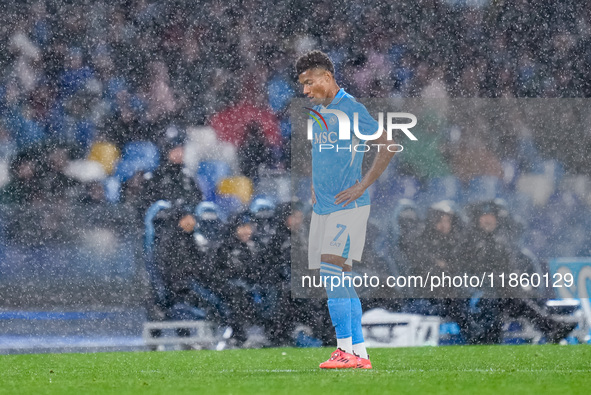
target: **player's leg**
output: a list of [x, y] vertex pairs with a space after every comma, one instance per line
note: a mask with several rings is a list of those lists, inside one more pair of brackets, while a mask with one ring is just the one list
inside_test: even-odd
[[[343, 283], [342, 279], [343, 265], [346, 260], [340, 256], [344, 245], [342, 240], [335, 242], [335, 237], [339, 230], [336, 223], [329, 221], [331, 215], [319, 215], [313, 213], [310, 227], [309, 248], [309, 265], [312, 270], [318, 265], [320, 269], [320, 274], [327, 293], [327, 302], [329, 313], [337, 338], [337, 350], [332, 354], [330, 359], [320, 364], [320, 368], [351, 368], [356, 366], [356, 359], [352, 354], [351, 315], [351, 306], [348, 292]], [[333, 248], [338, 244], [342, 244], [340, 248]]]
[[323, 279], [328, 299], [327, 302], [330, 316], [336, 333], [337, 343], [337, 347], [350, 354], [353, 353], [351, 323], [351, 302], [348, 290], [344, 281], [343, 269], [346, 259], [336, 255], [322, 254], [320, 274]]
[[329, 312], [335, 329], [337, 340], [337, 347], [347, 353], [352, 355], [353, 349], [352, 344], [351, 321], [351, 303], [349, 294], [344, 281], [343, 271], [347, 272], [351, 272], [351, 266], [347, 264], [347, 256], [350, 246], [348, 227], [344, 222], [347, 219], [346, 210], [342, 211], [329, 214], [326, 218], [322, 244], [321, 257], [321, 276], [327, 276], [325, 285], [327, 291]]
[[[371, 365], [365, 344], [362, 329], [362, 306], [358, 295], [355, 289], [353, 281], [352, 272], [346, 272], [344, 276], [349, 276], [345, 282], [351, 302], [351, 323], [352, 335], [353, 353], [359, 357], [358, 363], [358, 367], [363, 368], [371, 368]], [[352, 210], [347, 221], [342, 221], [348, 225], [349, 231], [347, 238], [349, 242], [349, 248], [347, 252], [349, 267], [352, 267], [353, 260], [359, 261], [361, 259], [365, 243], [366, 229], [367, 223], [369, 216], [369, 205]]]
[[[323, 238], [321, 259], [323, 267], [340, 275], [339, 282], [342, 289], [342, 297], [337, 301], [329, 295], [329, 310], [335, 329], [337, 337], [337, 347], [349, 354], [354, 353], [354, 346], [359, 349], [360, 353], [367, 359], [363, 338], [361, 324], [361, 304], [351, 282], [351, 256], [359, 260], [362, 254], [367, 220], [369, 213], [369, 207], [363, 207], [331, 213], [326, 220]], [[355, 357], [357, 367], [360, 358]], [[362, 365], [367, 368], [367, 363]], [[347, 328], [346, 332], [341, 329]]]
[[351, 320], [352, 346], [353, 354], [358, 357], [357, 364], [357, 368], [371, 369], [372, 367], [365, 344], [362, 329], [362, 306], [360, 300], [353, 283], [353, 276], [352, 272], [345, 272], [345, 284], [349, 293], [351, 304]]
[[322, 259], [320, 273], [325, 286], [328, 299], [327, 302], [330, 317], [335, 330], [337, 341], [337, 350], [331, 354], [330, 359], [320, 364], [320, 368], [328, 369], [353, 368], [357, 367], [357, 357], [352, 354], [353, 350], [351, 324], [351, 302], [348, 291], [343, 280], [343, 266], [334, 263], [339, 263], [344, 264], [344, 258], [342, 263], [340, 257], [333, 255], [327, 255], [323, 254]]

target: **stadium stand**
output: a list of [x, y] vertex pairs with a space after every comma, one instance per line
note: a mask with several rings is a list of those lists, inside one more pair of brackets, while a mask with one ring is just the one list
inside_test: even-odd
[[[406, 150], [411, 160], [396, 159], [372, 190], [377, 218], [387, 220], [373, 253], [389, 260], [391, 271], [400, 272], [400, 256], [383, 252], [384, 245], [402, 237], [398, 223], [401, 206], [412, 207], [419, 228], [424, 214], [432, 204], [445, 198], [456, 202], [460, 211], [472, 203], [503, 197], [512, 216], [519, 217], [523, 233], [514, 239], [533, 253], [544, 270], [550, 269], [554, 258], [591, 256], [591, 172], [585, 100], [564, 100], [591, 96], [591, 40], [585, 27], [591, 9], [587, 1], [540, 2], [446, 1], [418, 2], [335, 2], [323, 4], [318, 12], [302, 13], [299, 2], [283, 0], [262, 2], [269, 14], [264, 19], [245, 2], [229, 2], [208, 8], [178, 1], [114, 2], [103, 0], [89, 2], [51, 1], [3, 2], [0, 65], [0, 312], [10, 318], [14, 308], [37, 312], [41, 315], [20, 315], [14, 327], [4, 318], [0, 342], [11, 342], [7, 335], [42, 316], [45, 308], [56, 323], [78, 308], [130, 311], [135, 348], [140, 337], [147, 291], [144, 275], [157, 283], [137, 246], [144, 233], [145, 208], [155, 202], [142, 202], [144, 174], [159, 168], [159, 144], [171, 126], [188, 132], [186, 167], [201, 189], [204, 201], [195, 211], [198, 233], [216, 238], [223, 234], [225, 220], [263, 198], [278, 204], [298, 197], [310, 212], [310, 173], [298, 160], [305, 155], [293, 146], [291, 102], [301, 91], [293, 74], [293, 59], [307, 50], [318, 47], [332, 56], [339, 81], [357, 98], [432, 99], [456, 109], [467, 99], [493, 100], [504, 115], [528, 103], [529, 118], [503, 120], [477, 112], [462, 125], [451, 111], [448, 119], [431, 114], [425, 120], [434, 129], [421, 131], [429, 146]], [[253, 121], [263, 127], [263, 165], [249, 178], [240, 173], [238, 153]], [[440, 344], [461, 342], [453, 322], [442, 322]], [[488, 160], [487, 166], [473, 166], [480, 158], [461, 144], [469, 135]], [[66, 146], [71, 172], [64, 163], [52, 166], [48, 158]], [[80, 161], [86, 158], [100, 163], [106, 174], [100, 175]], [[505, 329], [514, 338], [527, 336], [510, 322]], [[55, 338], [38, 349], [68, 348]], [[590, 341], [581, 327], [574, 342]], [[272, 233], [272, 216], [262, 231]], [[99, 316], [91, 314], [85, 317], [96, 323]], [[512, 23], [522, 16], [530, 23]], [[68, 184], [56, 188], [56, 178]], [[268, 241], [270, 233], [256, 238]]]

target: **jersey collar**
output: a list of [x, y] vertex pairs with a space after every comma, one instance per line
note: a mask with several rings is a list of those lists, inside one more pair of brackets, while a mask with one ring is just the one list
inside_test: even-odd
[[341, 88], [337, 93], [335, 96], [335, 97], [331, 103], [329, 104], [338, 104], [339, 101], [347, 94], [343, 88]]
[[332, 102], [328, 105], [326, 107], [322, 106], [322, 107], [326, 108], [331, 105], [335, 105], [339, 103], [342, 98], [347, 95], [347, 94], [344, 89], [345, 88], [341, 88], [337, 93], [334, 98]]

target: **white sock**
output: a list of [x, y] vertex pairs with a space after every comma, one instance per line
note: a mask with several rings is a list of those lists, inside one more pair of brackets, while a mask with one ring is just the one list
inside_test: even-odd
[[353, 352], [360, 357], [366, 359], [368, 359], [368, 355], [365, 344], [364, 342], [356, 344], [355, 344], [351, 347], [353, 347]]
[[346, 337], [348, 338], [337, 339], [337, 348], [339, 348], [345, 352], [351, 354], [353, 353], [352, 337]]

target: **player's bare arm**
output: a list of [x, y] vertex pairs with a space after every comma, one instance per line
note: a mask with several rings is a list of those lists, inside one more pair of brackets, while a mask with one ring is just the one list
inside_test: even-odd
[[[395, 153], [385, 149], [379, 150], [375, 157], [371, 167], [361, 180], [351, 187], [344, 190], [335, 196], [335, 203], [340, 204], [344, 202], [344, 207], [362, 196], [366, 189], [370, 186], [377, 180], [387, 167]], [[381, 135], [375, 142], [375, 144], [391, 144], [392, 142], [387, 139], [386, 133], [383, 130]]]

